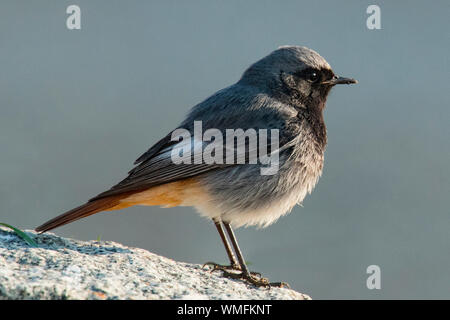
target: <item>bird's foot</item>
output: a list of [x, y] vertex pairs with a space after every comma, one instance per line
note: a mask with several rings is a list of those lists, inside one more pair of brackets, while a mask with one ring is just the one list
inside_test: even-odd
[[203, 264], [202, 268], [204, 268], [207, 266], [212, 267], [211, 272], [217, 271], [218, 270], [223, 271], [232, 270], [239, 271], [241, 270], [240, 266], [236, 264], [224, 265], [219, 264], [214, 262], [207, 262]]
[[[206, 266], [211, 266], [212, 268], [210, 272], [219, 271], [225, 272], [228, 273], [233, 273], [228, 271], [242, 271], [241, 267], [237, 264], [225, 265], [218, 264], [214, 262], [207, 262], [203, 265], [202, 269], [203, 268]], [[262, 278], [261, 277], [261, 273], [251, 271], [250, 274], [256, 277]]]
[[284, 282], [271, 282], [266, 278], [262, 277], [260, 273], [252, 272], [248, 273], [242, 272], [237, 273], [233, 272], [229, 272], [225, 270], [221, 270], [223, 271], [223, 275], [224, 277], [238, 280], [242, 280], [257, 287], [264, 287], [270, 289], [271, 287], [288, 288], [290, 289], [290, 285]]

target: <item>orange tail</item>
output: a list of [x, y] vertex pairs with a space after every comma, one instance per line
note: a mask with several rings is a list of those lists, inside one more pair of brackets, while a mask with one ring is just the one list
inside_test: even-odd
[[180, 205], [187, 199], [194, 196], [197, 201], [206, 197], [203, 190], [195, 179], [191, 178], [153, 187], [146, 190], [124, 192], [119, 194], [102, 197], [95, 197], [85, 204], [71, 210], [48, 221], [35, 229], [37, 231], [42, 233], [77, 220], [94, 214], [102, 211], [117, 210], [136, 205], [157, 205], [167, 207], [171, 207]]
[[103, 211], [110, 209], [118, 204], [119, 204], [121, 197], [116, 196], [112, 197], [104, 198], [92, 201], [64, 213], [52, 219], [37, 227], [35, 230], [41, 233], [45, 232], [77, 220], [94, 214]]

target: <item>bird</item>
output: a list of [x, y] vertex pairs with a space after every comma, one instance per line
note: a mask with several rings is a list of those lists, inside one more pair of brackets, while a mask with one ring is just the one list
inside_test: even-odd
[[[214, 270], [222, 270], [223, 276], [244, 281], [255, 286], [285, 286], [284, 282], [270, 282], [260, 274], [249, 270], [233, 230], [243, 226], [267, 227], [292, 210], [296, 204], [301, 204], [307, 194], [311, 193], [322, 174], [327, 137], [327, 132], [323, 114], [330, 90], [336, 85], [357, 83], [356, 79], [336, 76], [327, 61], [315, 51], [306, 47], [289, 45], [280, 47], [249, 66], [237, 82], [213, 94], [192, 108], [177, 128], [171, 131], [139, 157], [125, 179], [81, 205], [58, 216], [37, 227], [36, 231], [42, 233], [99, 212], [117, 210], [137, 205], [169, 207], [182, 206], [194, 207], [202, 216], [212, 220], [223, 243], [230, 265], [222, 265], [212, 262], [206, 262]], [[270, 141], [268, 155], [277, 155], [275, 171], [264, 175], [260, 169], [268, 165], [267, 158], [263, 161], [260, 151], [256, 154], [259, 161], [254, 162], [218, 161], [208, 163], [196, 161], [184, 161], [176, 164], [173, 155], [180, 152], [180, 138], [174, 140], [174, 133], [181, 128], [186, 132], [195, 135], [195, 125], [200, 122], [204, 130], [213, 129], [223, 133], [230, 129], [255, 130], [251, 133], [267, 129], [278, 134]], [[242, 139], [240, 149], [244, 148], [244, 159], [249, 160], [251, 139]], [[198, 148], [198, 140], [187, 139], [196, 146], [188, 148]], [[187, 152], [184, 160], [190, 160], [194, 156]], [[204, 141], [200, 141], [200, 151], [206, 146]], [[263, 143], [256, 146], [259, 151]]]

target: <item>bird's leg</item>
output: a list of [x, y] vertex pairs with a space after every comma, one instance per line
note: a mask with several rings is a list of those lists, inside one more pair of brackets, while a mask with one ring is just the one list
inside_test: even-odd
[[213, 221], [215, 225], [226, 250], [230, 262], [230, 266], [222, 265], [212, 262], [208, 262], [204, 264], [204, 266], [209, 265], [213, 267], [212, 271], [221, 270], [223, 271], [228, 270], [237, 270], [241, 271], [240, 266], [234, 254], [227, 238], [224, 232], [221, 221], [217, 219], [214, 218]]
[[223, 223], [234, 248], [236, 254], [240, 265], [241, 272], [237, 274], [235, 273], [228, 272], [225, 270], [223, 271], [225, 277], [229, 277], [235, 279], [241, 279], [246, 281], [258, 287], [272, 287], [270, 286], [279, 287], [291, 287], [286, 283], [280, 282], [274, 283], [270, 283], [267, 278], [263, 278], [259, 273], [250, 272], [245, 262], [244, 258], [237, 241], [233, 231], [229, 223], [223, 222]]
[[239, 246], [233, 231], [229, 223], [224, 223], [224, 225], [227, 232], [231, 241], [237, 256], [242, 272], [246, 274], [250, 274], [248, 268], [246, 264]]

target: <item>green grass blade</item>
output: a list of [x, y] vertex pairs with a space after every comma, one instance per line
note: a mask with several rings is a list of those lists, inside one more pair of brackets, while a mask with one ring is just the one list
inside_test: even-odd
[[0, 225], [4, 226], [11, 229], [21, 238], [25, 241], [31, 246], [33, 247], [37, 247], [37, 243], [25, 233], [19, 229], [15, 227], [5, 223], [1, 223], [0, 221]]

